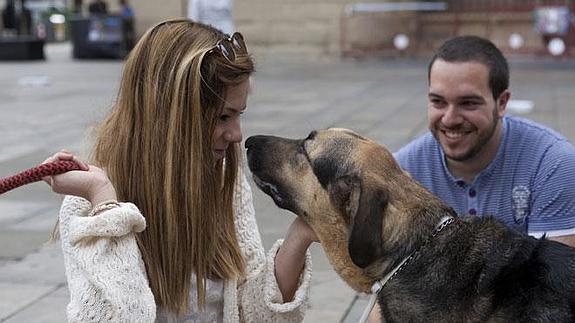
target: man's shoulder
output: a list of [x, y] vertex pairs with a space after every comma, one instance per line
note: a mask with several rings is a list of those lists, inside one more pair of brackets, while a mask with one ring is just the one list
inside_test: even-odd
[[545, 169], [556, 169], [557, 165], [561, 163], [563, 169], [571, 169], [575, 167], [575, 146], [563, 136], [554, 130], [545, 126], [530, 120], [514, 117], [506, 117], [508, 129], [508, 138], [505, 144], [505, 153], [501, 155], [513, 165], [520, 168], [531, 174], [539, 173], [543, 174]]
[[528, 141], [537, 140], [544, 140], [549, 142], [564, 141], [568, 141], [563, 135], [549, 127], [531, 120], [523, 118], [512, 116], [507, 116], [506, 119], [508, 126], [510, 127], [511, 133], [514, 137], [519, 137], [525, 140], [530, 140]]
[[428, 130], [428, 132], [411, 141], [394, 153], [394, 155], [397, 159], [398, 156], [406, 156], [416, 154], [422, 155], [423, 154], [428, 154], [431, 152], [436, 150], [437, 146], [437, 142], [431, 133]]
[[513, 156], [514, 152], [520, 154], [529, 150], [529, 155], [534, 156], [541, 156], [550, 154], [571, 155], [575, 153], [575, 148], [570, 141], [558, 132], [548, 127], [531, 120], [515, 117], [506, 117], [506, 121], [509, 128], [506, 151]]
[[[412, 168], [420, 164], [418, 161], [425, 160], [429, 161], [440, 152], [437, 142], [431, 133], [428, 132], [413, 140], [401, 148], [393, 154], [398, 163], [404, 168], [407, 169]], [[428, 167], [432, 166], [428, 163], [427, 163]]]

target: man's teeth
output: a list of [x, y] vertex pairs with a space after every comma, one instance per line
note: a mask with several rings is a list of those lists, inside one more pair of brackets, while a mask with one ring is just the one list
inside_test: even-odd
[[464, 136], [465, 134], [465, 132], [448, 131], [444, 131], [445, 136], [449, 138], [450, 139], [458, 139]]

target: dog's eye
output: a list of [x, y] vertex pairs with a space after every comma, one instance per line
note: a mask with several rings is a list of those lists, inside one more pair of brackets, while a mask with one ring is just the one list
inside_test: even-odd
[[317, 133], [317, 131], [313, 130], [315, 131], [312, 131], [304, 141], [304, 142], [308, 140], [313, 140]]
[[301, 141], [297, 148], [297, 152], [300, 154], [305, 154], [305, 145], [304, 147], [305, 141]]

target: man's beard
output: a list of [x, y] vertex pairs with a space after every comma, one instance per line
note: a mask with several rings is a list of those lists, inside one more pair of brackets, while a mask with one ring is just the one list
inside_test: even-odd
[[[463, 162], [471, 159], [478, 155], [485, 146], [492, 138], [494, 135], [500, 118], [499, 117], [497, 111], [497, 107], [494, 108], [493, 115], [493, 120], [490, 128], [484, 133], [479, 136], [476, 141], [472, 144], [470, 149], [462, 155], [457, 156], [452, 156], [446, 155], [446, 157], [454, 161]], [[441, 144], [441, 142], [438, 137], [438, 131], [433, 131], [432, 133], [437, 141]], [[445, 154], [446, 149], [442, 148]]]

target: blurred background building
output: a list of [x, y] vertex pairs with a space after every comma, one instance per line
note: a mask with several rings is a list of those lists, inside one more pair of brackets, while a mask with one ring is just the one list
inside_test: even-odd
[[[412, 1], [288, 0], [239, 0], [234, 2], [233, 13], [235, 27], [246, 35], [251, 46], [273, 51], [314, 53], [357, 57], [370, 56], [427, 55], [439, 44], [451, 36], [466, 34], [475, 34], [489, 38], [507, 53], [562, 56], [571, 55], [575, 42], [575, 0], [453, 0], [416, 2]], [[32, 19], [32, 30], [34, 34], [49, 41], [63, 41], [70, 38], [69, 20], [78, 15], [88, 16], [89, 0], [26, 0], [24, 6], [30, 10]], [[134, 33], [136, 37], [152, 25], [166, 18], [187, 16], [190, 0], [167, 1], [145, 0], [135, 0], [130, 3], [134, 13]], [[107, 1], [109, 13], [120, 13], [119, 1]], [[0, 7], [4, 9], [9, 2], [22, 3], [22, 0], [0, 0]]]
[[525, 54], [562, 56], [569, 55], [575, 45], [575, 1], [540, 0], [536, 1], [514, 0], [449, 0], [445, 1], [412, 2], [360, 3], [346, 5], [340, 23], [341, 54], [345, 56], [358, 56], [372, 54], [399, 54], [416, 55], [429, 54], [448, 38], [458, 35], [472, 34], [491, 39], [498, 47], [508, 54]]

